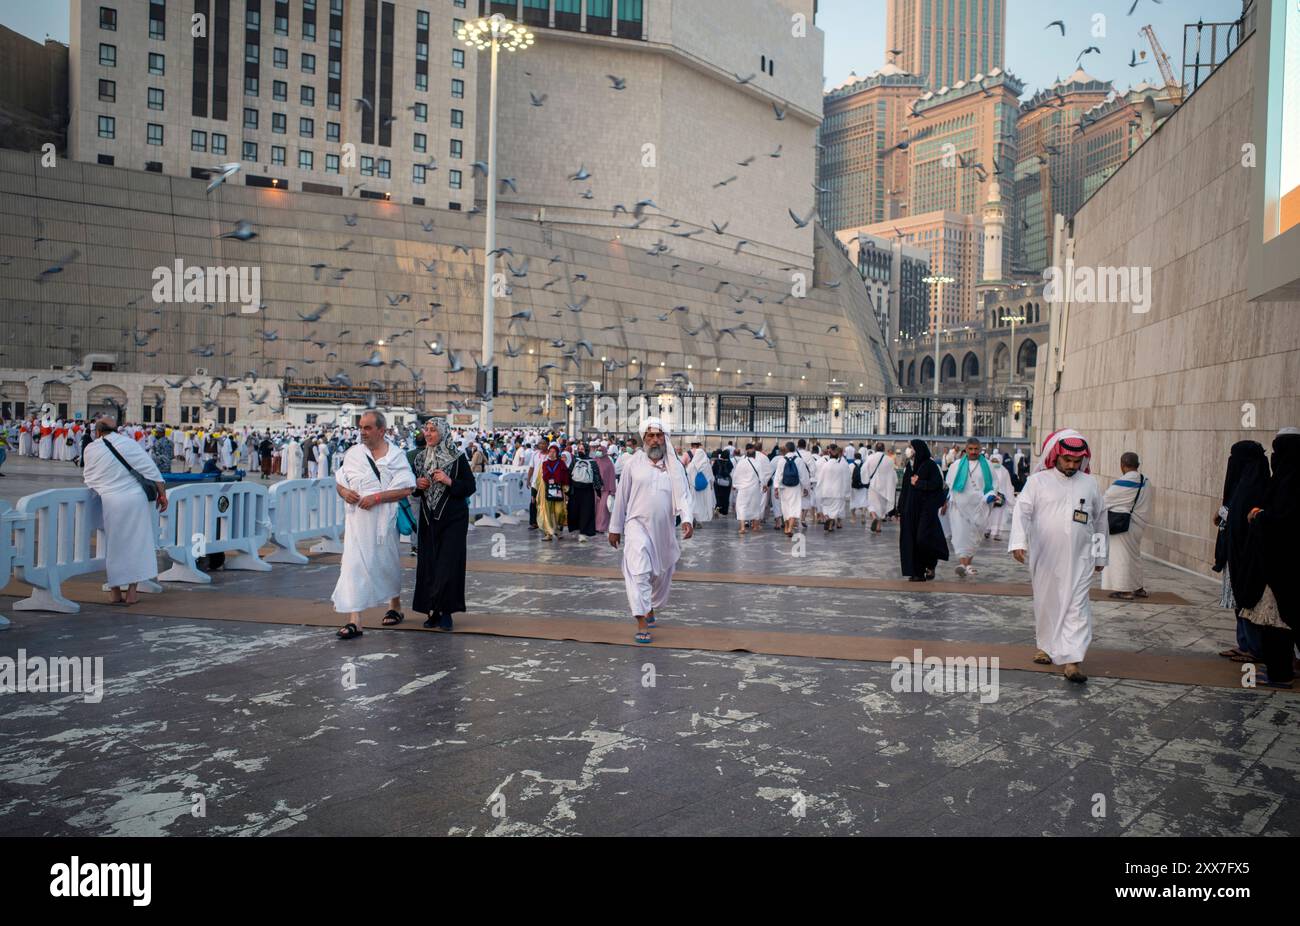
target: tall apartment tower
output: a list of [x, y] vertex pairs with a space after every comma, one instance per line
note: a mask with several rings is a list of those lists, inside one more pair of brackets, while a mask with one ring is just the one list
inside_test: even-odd
[[922, 77], [928, 89], [937, 90], [1005, 67], [1006, 0], [886, 0], [886, 50], [892, 55], [891, 62], [905, 71]]

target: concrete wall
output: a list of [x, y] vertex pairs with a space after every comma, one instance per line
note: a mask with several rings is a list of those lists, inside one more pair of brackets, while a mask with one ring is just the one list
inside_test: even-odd
[[[358, 366], [377, 348], [386, 362], [399, 360], [423, 374], [431, 408], [474, 389], [474, 357], [480, 349], [484, 226], [482, 216], [399, 204], [226, 185], [206, 196], [203, 181], [68, 161], [45, 170], [32, 155], [0, 151], [0, 252], [14, 258], [0, 265], [1, 366], [27, 368], [77, 365], [90, 351], [117, 355], [117, 370], [175, 377], [202, 367], [212, 376], [320, 377], [343, 369], [358, 384], [373, 379], [411, 383], [404, 368]], [[504, 220], [499, 226], [499, 244], [513, 248], [512, 264], [528, 276], [509, 279], [514, 292], [497, 303], [496, 332], [501, 389], [529, 397], [544, 393], [543, 371], [559, 394], [566, 380], [602, 381], [600, 357], [636, 365], [606, 375], [606, 385], [616, 390], [641, 368], [651, 389], [655, 378], [693, 367], [692, 378], [699, 390], [823, 392], [828, 381], [865, 382], [864, 392], [883, 392], [892, 377], [871, 341], [879, 338], [861, 279], [827, 236], [830, 252], [819, 259], [818, 280], [841, 281], [838, 288], [815, 287], [810, 273], [806, 298], [792, 297], [790, 274], [769, 263], [758, 276], [730, 263], [673, 266], [674, 259], [532, 223]], [[188, 265], [260, 268], [263, 310], [244, 315], [236, 304], [154, 303], [152, 272], [179, 259]], [[595, 355], [567, 368], [553, 340], [563, 338], [570, 349], [582, 337], [590, 340]], [[466, 370], [451, 374], [447, 355], [433, 356], [424, 345], [435, 340], [459, 353]], [[220, 237], [243, 218], [259, 233], [248, 243]], [[721, 332], [744, 323], [757, 330], [766, 323], [773, 347], [743, 330]], [[332, 306], [317, 323], [300, 319], [326, 302]], [[75, 251], [78, 256], [57, 274], [41, 274]], [[565, 308], [566, 301], [590, 298], [579, 314]], [[510, 315], [526, 309], [533, 319], [510, 321]], [[212, 344], [211, 358], [192, 352]]]
[[1058, 317], [1053, 320], [1053, 342], [1063, 349], [1064, 368], [1052, 418], [1049, 355], [1041, 358], [1036, 432], [1039, 442], [1052, 427], [1077, 427], [1091, 441], [1095, 471], [1107, 485], [1118, 473], [1118, 457], [1125, 450], [1137, 451], [1156, 487], [1154, 522], [1143, 543], [1153, 556], [1207, 573], [1212, 565], [1215, 531], [1210, 521], [1218, 506], [1229, 447], [1238, 440], [1254, 439], [1268, 447], [1277, 428], [1300, 424], [1300, 302], [1246, 302], [1246, 284], [1250, 169], [1241, 166], [1241, 146], [1251, 139], [1254, 55], [1263, 50], [1260, 35], [1246, 41], [1078, 212], [1074, 224], [1075, 266], [1149, 266], [1153, 290], [1150, 312], [1137, 315], [1126, 304], [1071, 305], [1063, 343]]

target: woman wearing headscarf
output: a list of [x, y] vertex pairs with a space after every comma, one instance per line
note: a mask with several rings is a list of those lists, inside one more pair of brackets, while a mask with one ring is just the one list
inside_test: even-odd
[[601, 490], [599, 469], [589, 457], [585, 443], [577, 443], [573, 450], [574, 455], [570, 473], [570, 485], [567, 514], [569, 532], [578, 534], [579, 543], [585, 543], [596, 534], [596, 499]]
[[616, 488], [616, 476], [615, 467], [607, 452], [607, 445], [602, 445], [594, 450], [593, 455], [595, 464], [599, 472], [601, 487], [596, 503], [595, 521], [597, 532], [604, 533], [608, 531], [613, 498]]
[[1261, 505], [1268, 489], [1269, 469], [1266, 453], [1262, 445], [1255, 441], [1239, 441], [1232, 446], [1225, 476], [1221, 507], [1214, 519], [1217, 530], [1214, 571], [1224, 573], [1221, 606], [1234, 609], [1236, 616], [1236, 646], [1219, 654], [1238, 662], [1255, 661], [1264, 650], [1261, 630], [1242, 615], [1243, 609], [1257, 605], [1264, 589], [1262, 567], [1250, 549], [1250, 526], [1246, 520], [1250, 510]]
[[902, 499], [901, 503], [900, 559], [903, 573], [912, 581], [921, 582], [934, 578], [937, 561], [948, 559], [948, 550], [939, 516], [939, 510], [946, 498], [946, 490], [943, 478], [926, 442], [918, 438], [910, 442], [913, 454], [904, 471]]
[[569, 484], [569, 470], [560, 456], [559, 443], [551, 442], [546, 452], [546, 458], [537, 466], [534, 486], [536, 490], [538, 527], [543, 531], [545, 541], [555, 540], [566, 523], [566, 489]]
[[476, 482], [467, 460], [452, 437], [446, 418], [429, 418], [423, 426], [424, 448], [413, 452], [417, 488], [413, 494], [419, 501], [416, 538], [417, 570], [413, 601], [414, 611], [428, 615], [423, 626], [448, 631], [453, 630], [452, 613], [465, 611], [466, 540], [469, 521], [467, 500], [476, 492]]
[[715, 452], [715, 458], [712, 464], [712, 471], [714, 479], [714, 489], [717, 509], [722, 517], [727, 517], [729, 513], [731, 496], [733, 464], [730, 456], [725, 448], [721, 448]]
[[1247, 513], [1247, 520], [1251, 527], [1251, 549], [1262, 570], [1265, 589], [1257, 605], [1244, 613], [1247, 618], [1262, 629], [1264, 670], [1256, 678], [1257, 687], [1291, 688], [1294, 675], [1293, 653], [1296, 627], [1300, 619], [1300, 582], [1294, 566], [1294, 544], [1300, 524], [1300, 429], [1288, 428], [1278, 432], [1273, 441], [1272, 474], [1263, 501]]

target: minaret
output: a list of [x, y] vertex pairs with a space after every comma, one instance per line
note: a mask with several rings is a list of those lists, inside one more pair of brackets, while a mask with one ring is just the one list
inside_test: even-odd
[[1000, 195], [1000, 184], [995, 177], [989, 185], [988, 199], [983, 208], [983, 263], [982, 282], [995, 281], [1003, 278], [1003, 239], [1005, 220], [1003, 204]]

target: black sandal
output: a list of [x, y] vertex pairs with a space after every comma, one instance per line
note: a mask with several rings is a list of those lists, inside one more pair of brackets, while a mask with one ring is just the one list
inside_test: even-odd
[[422, 626], [427, 629], [436, 629], [438, 626], [438, 620], [434, 612], [430, 612]]
[[390, 609], [385, 615], [382, 621], [382, 625], [387, 627], [391, 626], [395, 626], [401, 623], [404, 619], [404, 615], [400, 612]]
[[357, 624], [349, 622], [345, 627], [340, 629], [337, 633], [338, 640], [349, 640], [363, 635], [363, 631], [359, 628]]

